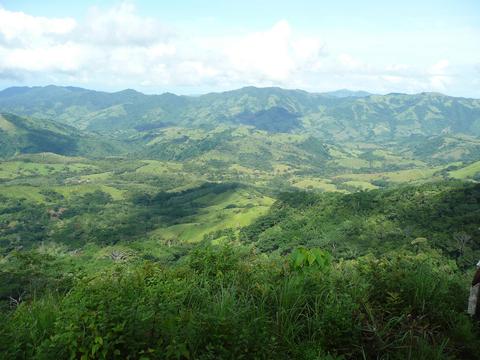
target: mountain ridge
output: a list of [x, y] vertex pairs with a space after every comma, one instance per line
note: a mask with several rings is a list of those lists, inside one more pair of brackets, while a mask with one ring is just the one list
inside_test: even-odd
[[[388, 95], [411, 95], [436, 94], [447, 97], [476, 100], [480, 100], [480, 98], [465, 96], [456, 96], [434, 91], [425, 91], [412, 93], [400, 92], [392, 92], [383, 94], [375, 92], [374, 93], [363, 90], [353, 90], [345, 88], [327, 91], [309, 91], [298, 88], [285, 88], [277, 86], [264, 86], [266, 87], [249, 85], [238, 88], [221, 91], [216, 91], [194, 94], [196, 95], [178, 94], [170, 91], [166, 91], [161, 93], [147, 93], [131, 88], [127, 88], [115, 91], [111, 91], [92, 89], [76, 86], [65, 86], [50, 84], [49, 85], [39, 86], [12, 86], [4, 88], [0, 90], [0, 98], [4, 92], [10, 92], [13, 90], [28, 90], [53, 88], [62, 88], [77, 91], [89, 91], [108, 94], [116, 94], [128, 91], [147, 96], [157, 96], [169, 94], [181, 97], [188, 97], [195, 98], [201, 96], [215, 94], [221, 94], [251, 89], [264, 90], [270, 90], [275, 89], [285, 91], [301, 92], [314, 95], [331, 96], [335, 94], [352, 94], [351, 97], [365, 97], [373, 95], [385, 96]], [[337, 96], [340, 97], [349, 97], [347, 96]]]
[[[278, 163], [298, 169], [307, 165], [323, 172], [337, 168], [352, 161], [367, 170], [374, 162], [376, 148], [402, 160], [404, 165], [418, 160], [432, 164], [456, 161], [474, 161], [480, 153], [480, 100], [451, 97], [439, 93], [399, 94], [338, 97], [274, 87], [262, 88], [250, 87], [219, 93], [211, 93], [194, 97], [166, 93], [159, 95], [146, 95], [131, 89], [110, 93], [72, 87], [49, 86], [28, 88], [10, 88], [0, 92], [0, 111], [35, 120], [38, 125], [42, 122], [69, 126], [76, 131], [74, 137], [88, 138], [94, 141], [121, 144], [115, 154], [126, 154], [160, 160], [203, 161], [216, 160], [269, 171]], [[87, 151], [80, 151], [74, 155], [90, 156], [96, 153], [95, 146], [89, 146]], [[323, 152], [326, 146], [331, 150], [326, 158]], [[9, 138], [5, 131], [0, 133], [0, 138]], [[395, 162], [384, 160], [392, 167]], [[398, 169], [405, 168], [398, 163]]]

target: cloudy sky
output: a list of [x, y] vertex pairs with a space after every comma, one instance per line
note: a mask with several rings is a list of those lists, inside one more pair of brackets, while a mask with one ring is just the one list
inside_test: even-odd
[[222, 91], [248, 85], [299, 88], [311, 91], [326, 91], [345, 88], [379, 93], [437, 91], [452, 95], [480, 98], [480, 0], [329, 1], [317, 0], [284, 1], [280, 0], [186, 0], [72, 1], [0, 0], [0, 88], [28, 85], [71, 85], [110, 91], [132, 88], [148, 93], [173, 92], [183, 94], [196, 94], [212, 91]]

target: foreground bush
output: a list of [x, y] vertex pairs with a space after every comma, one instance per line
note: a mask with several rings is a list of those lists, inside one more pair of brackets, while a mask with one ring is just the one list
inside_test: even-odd
[[380, 258], [368, 256], [355, 260], [332, 263], [329, 255], [319, 250], [299, 249], [286, 258], [258, 255], [249, 249], [220, 246], [198, 248], [182, 266], [166, 268], [150, 263], [135, 266], [122, 265], [93, 277], [81, 279], [67, 295], [45, 295], [38, 299], [23, 303], [2, 319], [0, 349], [4, 358], [53, 359], [75, 358], [88, 359], [272, 359], [337, 359], [357, 358], [418, 359], [477, 358], [480, 353], [480, 342], [476, 326], [464, 312], [469, 284], [452, 263], [431, 250], [426, 253], [395, 252]]

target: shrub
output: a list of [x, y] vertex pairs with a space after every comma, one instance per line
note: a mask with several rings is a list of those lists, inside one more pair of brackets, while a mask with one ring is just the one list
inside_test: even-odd
[[292, 359], [323, 359], [376, 358], [378, 354], [393, 359], [416, 358], [422, 359], [475, 358], [480, 349], [478, 328], [465, 313], [468, 282], [453, 262], [430, 249], [421, 252], [395, 251], [381, 257], [371, 255], [353, 260], [333, 262], [329, 254], [322, 250], [299, 248], [287, 257], [254, 253], [254, 249], [230, 245], [212, 246], [202, 245], [195, 249], [183, 264], [167, 267], [152, 263], [119, 265], [79, 281], [68, 294], [49, 295], [21, 304], [14, 312], [5, 314], [0, 325], [0, 350], [5, 358], [65, 358], [212, 359]]

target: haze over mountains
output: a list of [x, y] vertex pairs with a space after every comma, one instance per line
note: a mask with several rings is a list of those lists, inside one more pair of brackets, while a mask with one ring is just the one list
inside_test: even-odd
[[[43, 87], [14, 87], [0, 91], [0, 110], [20, 115], [52, 120], [74, 126], [79, 129], [101, 131], [132, 130], [136, 127], [198, 126], [243, 123], [246, 114], [251, 114], [244, 121], [257, 128], [273, 122], [281, 128], [272, 127], [268, 132], [301, 132], [306, 129], [315, 131], [317, 135], [344, 139], [373, 138], [393, 138], [411, 135], [436, 135], [448, 133], [480, 134], [480, 100], [450, 97], [437, 93], [372, 95], [368, 93], [343, 90], [327, 93], [310, 93], [300, 90], [286, 90], [279, 88], [262, 88], [248, 87], [221, 93], [212, 93], [196, 97], [180, 96], [169, 93], [158, 95], [146, 95], [130, 89], [114, 93], [102, 92], [72, 87], [47, 86]], [[284, 128], [290, 117], [301, 118], [293, 127]]]
[[3, 114], [0, 138], [3, 145], [0, 154], [10, 156], [17, 153], [45, 151], [68, 155], [129, 155], [165, 160], [207, 159], [228, 162], [232, 160], [244, 166], [268, 169], [273, 161], [297, 168], [306, 165], [324, 169], [325, 161], [349, 158], [366, 160], [377, 147], [389, 152], [393, 156], [432, 163], [474, 160], [480, 152], [480, 100], [447, 96], [437, 93], [373, 95], [365, 92], [353, 92], [346, 90], [320, 94], [297, 90], [247, 87], [222, 93], [211, 93], [199, 96], [180, 96], [169, 93], [158, 95], [146, 95], [131, 89], [113, 93], [102, 92], [73, 87], [48, 86], [44, 87], [11, 87], [0, 92], [0, 110]]

